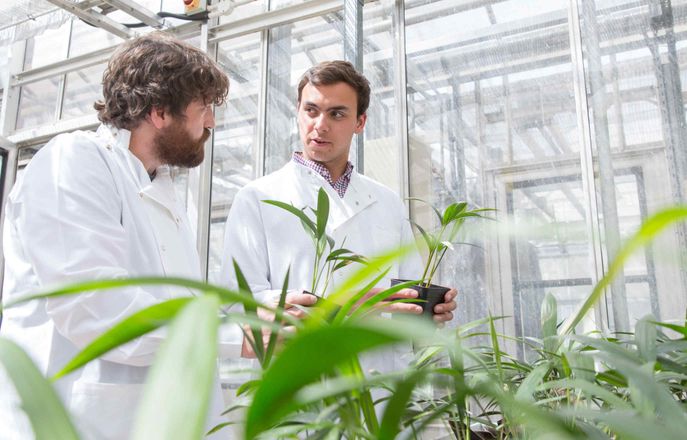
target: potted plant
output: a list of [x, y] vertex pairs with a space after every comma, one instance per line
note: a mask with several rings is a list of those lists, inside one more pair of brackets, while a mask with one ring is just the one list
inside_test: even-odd
[[[435, 306], [444, 301], [444, 296], [451, 288], [432, 284], [432, 281], [441, 262], [446, 252], [454, 249], [453, 243], [463, 224], [467, 218], [475, 217], [482, 218], [489, 218], [482, 215], [483, 212], [495, 210], [491, 208], [478, 208], [469, 210], [467, 202], [458, 202], [450, 204], [442, 213], [438, 208], [423, 200], [415, 197], [408, 200], [421, 202], [429, 204], [439, 219], [440, 227], [436, 232], [429, 232], [416, 223], [411, 221], [422, 237], [428, 252], [427, 260], [419, 283], [410, 287], [418, 292], [418, 298], [423, 309], [423, 315], [431, 317]], [[391, 279], [392, 286], [409, 280]]]
[[[329, 218], [329, 199], [325, 190], [321, 187], [318, 192], [317, 204], [315, 208], [304, 207], [299, 209], [291, 204], [275, 200], [263, 200], [263, 202], [283, 209], [298, 217], [305, 231], [312, 240], [315, 252], [311, 286], [308, 292], [320, 298], [324, 296], [334, 273], [340, 269], [354, 262], [362, 264], [366, 263], [365, 257], [343, 248], [343, 244], [337, 248], [335, 240], [326, 233], [326, 228]], [[309, 208], [315, 218], [311, 218], [306, 212]]]

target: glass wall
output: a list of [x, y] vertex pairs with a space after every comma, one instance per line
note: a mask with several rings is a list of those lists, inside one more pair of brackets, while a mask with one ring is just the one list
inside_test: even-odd
[[[466, 229], [465, 243], [447, 256], [437, 281], [460, 288], [459, 311], [453, 325], [493, 314], [510, 316], [499, 323], [504, 333], [538, 337], [540, 303], [547, 292], [558, 298], [559, 320], [571, 315], [607, 268], [621, 244], [648, 215], [665, 206], [683, 201], [687, 176], [686, 127], [683, 97], [687, 68], [687, 5], [684, 1], [650, 0], [499, 0], [460, 2], [453, 0], [377, 0], [365, 2], [363, 17], [363, 71], [371, 81], [373, 93], [364, 136], [364, 172], [399, 193], [425, 199], [441, 208], [460, 199], [475, 206], [496, 208], [495, 221], [475, 222]], [[210, 222], [208, 267], [211, 278], [218, 272], [224, 224], [236, 191], [249, 181], [282, 166], [299, 146], [296, 121], [296, 86], [302, 72], [319, 61], [343, 57], [343, 11], [281, 15], [279, 11], [307, 1], [264, 1], [246, 3], [218, 21], [223, 26], [269, 9], [278, 14], [250, 21], [256, 28], [218, 43], [218, 60], [231, 77], [228, 105], [217, 109], [212, 165]], [[687, 276], [677, 263], [687, 244], [687, 230], [676, 228], [633, 257], [583, 328], [626, 329], [649, 311], [662, 320], [684, 318]], [[102, 63], [21, 86], [16, 132], [92, 114], [91, 104], [98, 96]], [[34, 68], [115, 44], [119, 40], [76, 21], [27, 42], [24, 69]], [[424, 227], [436, 226], [429, 207], [412, 203], [411, 218]], [[403, 17], [403, 30], [393, 17]]]

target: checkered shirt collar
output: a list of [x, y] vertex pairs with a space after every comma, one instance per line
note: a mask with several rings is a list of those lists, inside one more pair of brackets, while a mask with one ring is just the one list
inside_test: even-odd
[[336, 191], [339, 196], [343, 198], [349, 185], [354, 167], [350, 161], [347, 164], [345, 172], [339, 178], [336, 182], [332, 182], [331, 175], [326, 167], [320, 163], [307, 159], [303, 156], [302, 152], [294, 152], [292, 158], [293, 161], [298, 164], [314, 170], [326, 180]]

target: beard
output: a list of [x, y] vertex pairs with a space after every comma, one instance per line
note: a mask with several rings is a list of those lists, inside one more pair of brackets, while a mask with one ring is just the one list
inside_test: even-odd
[[154, 149], [158, 158], [162, 164], [179, 167], [188, 168], [192, 168], [197, 166], [204, 160], [204, 145], [211, 133], [210, 129], [205, 128], [203, 134], [197, 139], [193, 138], [182, 124], [178, 123], [160, 131], [153, 140]]

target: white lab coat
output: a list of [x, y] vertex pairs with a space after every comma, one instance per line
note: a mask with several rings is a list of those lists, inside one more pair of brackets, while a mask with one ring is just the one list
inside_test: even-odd
[[[84, 280], [142, 276], [178, 276], [200, 279], [200, 265], [191, 230], [183, 206], [176, 197], [168, 167], [159, 168], [152, 183], [143, 165], [128, 149], [130, 131], [112, 129], [103, 125], [95, 132], [77, 132], [58, 136], [35, 155], [14, 187], [7, 202], [4, 229], [5, 276], [3, 292], [5, 301], [52, 286]], [[123, 318], [143, 308], [171, 298], [192, 295], [191, 291], [183, 288], [146, 286], [91, 293], [32, 302], [6, 310], [2, 325], [2, 335], [13, 339], [28, 351], [44, 374], [53, 375], [84, 346]], [[111, 351], [55, 384], [58, 392], [70, 410], [81, 433], [88, 439], [128, 439], [146, 373], [165, 334], [161, 329]], [[23, 417], [16, 413], [0, 415], [10, 418], [9, 422], [0, 420], [0, 438], [33, 438], [7, 427]], [[218, 423], [223, 404], [218, 386], [210, 412], [214, 418], [208, 424]]]
[[[232, 258], [237, 261], [253, 292], [261, 301], [268, 302], [278, 298], [288, 268], [290, 267], [289, 290], [310, 290], [315, 252], [311, 238], [307, 235], [297, 217], [283, 209], [261, 202], [270, 199], [290, 203], [299, 208], [316, 206], [319, 188], [323, 188], [328, 192], [330, 203], [330, 216], [326, 231], [338, 245], [369, 258], [413, 241], [413, 237], [404, 206], [399, 197], [388, 188], [354, 171], [344, 197], [340, 197], [327, 181], [315, 171], [291, 161], [280, 170], [249, 183], [236, 194], [226, 223], [222, 267], [219, 283], [236, 289]], [[394, 265], [378, 286], [389, 287], [390, 278], [419, 279], [422, 265], [419, 253], [414, 253]], [[400, 353], [388, 350], [365, 361], [365, 369], [387, 370], [403, 366], [407, 360], [399, 359]], [[357, 267], [355, 263], [335, 273], [332, 289]]]

